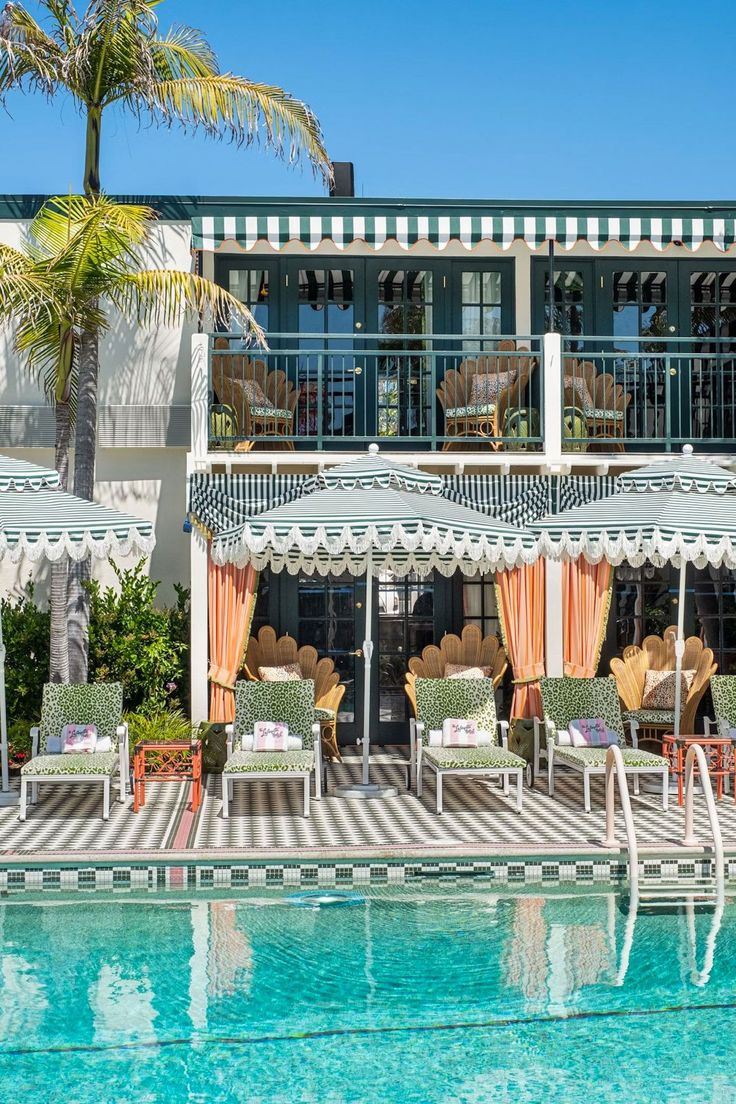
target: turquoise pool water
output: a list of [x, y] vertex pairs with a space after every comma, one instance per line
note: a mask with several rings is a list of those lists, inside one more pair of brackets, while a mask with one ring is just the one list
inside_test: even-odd
[[680, 908], [665, 914], [638, 913], [634, 924], [619, 894], [518, 896], [450, 885], [368, 892], [364, 902], [314, 908], [295, 903], [283, 892], [221, 900], [103, 898], [0, 905], [0, 1102], [27, 1100], [87, 1104], [203, 1101], [281, 1104], [478, 1104], [508, 1102], [728, 1102], [736, 1100], [736, 907], [728, 901], [722, 916]]

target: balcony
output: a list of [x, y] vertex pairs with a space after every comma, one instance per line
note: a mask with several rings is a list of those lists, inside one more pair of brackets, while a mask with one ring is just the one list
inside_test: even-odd
[[249, 454], [362, 451], [372, 441], [380, 441], [387, 451], [471, 454], [474, 462], [503, 462], [501, 457], [531, 465], [570, 463], [587, 466], [673, 451], [690, 441], [699, 452], [730, 454], [736, 445], [736, 341], [709, 337], [707, 345], [692, 338], [562, 337], [557, 334], [484, 338], [451, 335], [269, 334], [269, 350], [246, 349], [240, 335], [220, 333], [194, 337], [192, 388], [194, 455], [235, 459]]

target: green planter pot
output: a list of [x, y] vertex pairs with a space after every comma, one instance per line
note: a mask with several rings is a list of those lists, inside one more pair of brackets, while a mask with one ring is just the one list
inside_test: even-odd
[[227, 758], [225, 724], [220, 722], [205, 722], [201, 725], [200, 732], [202, 743], [202, 758], [203, 772], [211, 774], [221, 774]]

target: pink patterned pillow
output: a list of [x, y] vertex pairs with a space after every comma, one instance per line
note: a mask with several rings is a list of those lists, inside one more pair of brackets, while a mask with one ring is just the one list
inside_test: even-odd
[[253, 748], [254, 752], [282, 752], [288, 750], [288, 724], [281, 722], [255, 721], [254, 726]]
[[97, 740], [97, 727], [93, 725], [68, 724], [63, 727], [61, 736], [62, 752], [67, 754], [80, 753], [92, 753], [96, 750]]
[[451, 719], [443, 721], [442, 738], [442, 746], [447, 747], [478, 747], [478, 737], [477, 724], [475, 720]]
[[605, 719], [599, 718], [592, 719], [579, 719], [571, 720], [567, 728], [570, 734], [572, 745], [579, 747], [583, 746], [600, 748], [609, 746], [618, 742], [618, 736], [606, 726]]

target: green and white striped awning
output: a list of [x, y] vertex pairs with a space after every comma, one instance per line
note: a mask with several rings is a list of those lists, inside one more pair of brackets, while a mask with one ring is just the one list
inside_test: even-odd
[[92, 558], [107, 558], [111, 555], [149, 555], [155, 543], [152, 523], [82, 499], [58, 489], [58, 475], [55, 471], [0, 456], [0, 558], [6, 557], [13, 563], [25, 557], [34, 562], [46, 559], [53, 562], [66, 558], [76, 561]]
[[591, 215], [494, 214], [470, 213], [434, 214], [404, 213], [328, 213], [315, 207], [314, 213], [290, 214], [274, 211], [232, 216], [206, 215], [193, 217], [193, 249], [212, 251], [236, 247], [247, 252], [264, 243], [277, 251], [294, 242], [314, 251], [324, 242], [341, 251], [356, 242], [378, 253], [385, 245], [396, 245], [407, 250], [429, 246], [441, 251], [456, 241], [469, 250], [487, 241], [505, 249], [522, 240], [533, 250], [543, 249], [551, 239], [561, 250], [568, 250], [581, 240], [597, 251], [614, 242], [632, 250], [644, 242], [661, 251], [674, 243], [694, 251], [706, 242], [725, 252], [736, 242], [736, 219], [731, 212], [721, 217], [688, 215], [655, 217], [651, 214]]

